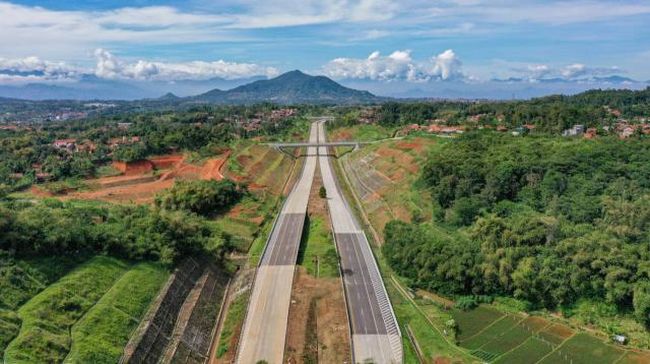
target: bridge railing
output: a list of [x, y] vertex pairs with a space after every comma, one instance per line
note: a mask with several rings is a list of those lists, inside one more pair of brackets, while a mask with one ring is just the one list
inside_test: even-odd
[[358, 146], [371, 143], [367, 142], [352, 142], [348, 141], [346, 142], [336, 142], [314, 143], [301, 142], [293, 143], [269, 143], [268, 145], [275, 148], [280, 148], [301, 147], [325, 147], [348, 146]]

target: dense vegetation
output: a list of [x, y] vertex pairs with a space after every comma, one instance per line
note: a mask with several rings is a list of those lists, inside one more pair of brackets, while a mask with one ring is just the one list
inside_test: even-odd
[[129, 259], [159, 261], [165, 264], [170, 264], [187, 255], [200, 252], [210, 252], [217, 258], [222, 257], [229, 244], [229, 239], [202, 218], [179, 211], [171, 211], [151, 208], [144, 206], [88, 206], [61, 202], [54, 200], [46, 200], [38, 203], [24, 202], [8, 202], [0, 205], [0, 251], [5, 251], [19, 257], [34, 257], [38, 256], [101, 253]]
[[555, 308], [569, 306], [582, 299], [602, 301], [621, 311], [633, 311], [640, 322], [650, 326], [650, 145], [645, 138], [623, 141], [612, 138], [593, 140], [541, 137], [518, 138], [492, 133], [474, 132], [444, 145], [423, 167], [421, 183], [429, 191], [435, 206], [435, 223], [413, 224], [394, 221], [386, 226], [384, 251], [390, 263], [398, 272], [412, 280], [413, 285], [452, 295], [480, 294], [495, 295], [510, 295], [530, 303], [531, 307]]
[[524, 101], [494, 102], [490, 101], [472, 102], [449, 101], [404, 103], [391, 102], [382, 104], [379, 109], [377, 121], [383, 126], [395, 126], [421, 122], [425, 120], [440, 119], [452, 124], [464, 123], [469, 116], [480, 116], [478, 121], [480, 125], [496, 125], [501, 124], [511, 127], [515, 127], [525, 124], [535, 124], [541, 131], [557, 133], [575, 124], [582, 124], [588, 127], [598, 127], [606, 125], [616, 120], [618, 116], [610, 112], [615, 109], [621, 112], [622, 117], [630, 119], [650, 115], [650, 87], [643, 91], [615, 90], [602, 91], [598, 90], [590, 91], [572, 96], [550, 96]]
[[217, 180], [197, 180], [195, 181], [179, 181], [175, 183], [173, 187], [165, 191], [156, 197], [156, 205], [165, 209], [176, 210], [184, 210], [207, 216], [211, 216], [223, 211], [227, 208], [239, 201], [246, 191], [244, 186], [240, 186], [229, 180], [215, 181]]

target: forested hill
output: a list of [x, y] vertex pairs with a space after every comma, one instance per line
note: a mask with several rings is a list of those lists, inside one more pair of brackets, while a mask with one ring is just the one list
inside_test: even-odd
[[542, 137], [517, 138], [507, 135], [485, 132], [473, 132], [445, 145], [424, 164], [421, 180], [436, 208], [433, 223], [411, 224], [395, 221], [386, 226], [384, 252], [391, 265], [402, 275], [410, 278], [414, 286], [422, 287], [453, 296], [477, 294], [513, 296], [529, 304], [531, 308], [565, 308], [585, 300], [602, 303], [615, 312], [633, 312], [639, 321], [650, 327], [650, 142], [644, 138], [622, 141], [613, 137], [594, 140]]
[[358, 104], [382, 101], [377, 97], [366, 91], [361, 91], [347, 88], [324, 76], [310, 76], [296, 69], [269, 80], [259, 80], [227, 91], [215, 90], [190, 98], [191, 100], [215, 103], [234, 104], [269, 102], [284, 104], [299, 104], [304, 103], [327, 104]]
[[572, 96], [551, 96], [524, 101], [520, 100], [503, 102], [491, 101], [448, 101], [426, 102], [384, 102], [378, 111], [378, 122], [385, 126], [393, 126], [434, 121], [449, 124], [467, 124], [471, 126], [499, 126], [516, 127], [526, 124], [536, 125], [536, 131], [559, 133], [576, 124], [597, 128], [614, 124], [622, 119], [634, 123], [646, 122], [650, 114], [650, 88], [641, 91], [619, 90], [595, 90]]
[[646, 105], [650, 104], [650, 86], [644, 90], [635, 91], [631, 90], [591, 90], [578, 94], [569, 96], [557, 95], [533, 99], [533, 102], [553, 102], [560, 101], [580, 105], [591, 105], [600, 106], [607, 105], [611, 107], [616, 107], [623, 108], [638, 105]]

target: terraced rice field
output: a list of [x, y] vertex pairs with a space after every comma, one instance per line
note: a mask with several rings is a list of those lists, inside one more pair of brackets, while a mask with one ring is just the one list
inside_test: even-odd
[[616, 363], [619, 364], [641, 364], [650, 363], [650, 353], [642, 353], [629, 351]]
[[544, 330], [539, 333], [540, 338], [551, 343], [555, 345], [559, 345], [575, 333], [568, 327], [564, 325], [560, 324], [552, 324]]

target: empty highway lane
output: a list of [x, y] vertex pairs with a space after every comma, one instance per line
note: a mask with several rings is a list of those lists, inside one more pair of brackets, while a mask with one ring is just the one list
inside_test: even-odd
[[[243, 328], [236, 361], [243, 364], [253, 364], [263, 360], [271, 364], [282, 363], [283, 359], [292, 285], [298, 252], [306, 215], [308, 201], [317, 161], [316, 148], [308, 148], [300, 178], [294, 186], [282, 207], [266, 245], [263, 255], [257, 270], [246, 317]], [[317, 142], [318, 127], [314, 122], [310, 130], [310, 142]]]
[[[377, 265], [365, 235], [342, 194], [336, 179], [326, 147], [319, 147], [319, 164], [327, 194], [328, 204], [335, 240], [339, 254], [352, 337], [352, 350], [355, 362], [360, 363], [368, 361], [378, 364], [401, 363], [403, 359], [401, 339], [401, 335]], [[326, 142], [324, 123], [319, 123], [319, 142]]]

